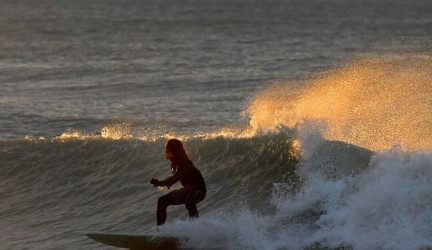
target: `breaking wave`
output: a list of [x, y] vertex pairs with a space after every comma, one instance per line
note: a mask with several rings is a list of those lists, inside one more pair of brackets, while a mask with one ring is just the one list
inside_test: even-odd
[[[98, 133], [69, 130], [56, 138], [31, 138], [0, 141], [0, 175], [3, 179], [0, 197], [6, 197], [7, 202], [0, 202], [0, 220], [6, 236], [13, 237], [14, 231], [29, 235], [42, 230], [45, 234], [23, 239], [17, 238], [8, 248], [96, 248], [98, 243], [83, 240], [82, 234], [91, 231], [147, 233], [188, 238], [183, 243], [185, 247], [199, 248], [246, 249], [320, 249], [348, 247], [355, 249], [423, 249], [432, 247], [432, 195], [432, 168], [431, 141], [427, 139], [431, 132], [431, 57], [363, 57], [348, 65], [333, 69], [304, 81], [280, 81], [262, 90], [253, 97], [245, 112], [250, 122], [244, 125], [232, 125], [217, 131], [207, 132], [169, 133], [169, 121], [163, 126], [145, 127], [141, 121], [125, 120], [104, 126]], [[184, 140], [188, 152], [205, 177], [209, 191], [205, 200], [199, 204], [201, 219], [189, 222], [184, 207], [170, 207], [167, 225], [153, 231], [155, 221], [154, 212], [158, 196], [168, 190], [156, 190], [146, 182], [152, 177], [163, 178], [170, 171], [163, 154], [164, 143], [168, 137], [179, 137]]]

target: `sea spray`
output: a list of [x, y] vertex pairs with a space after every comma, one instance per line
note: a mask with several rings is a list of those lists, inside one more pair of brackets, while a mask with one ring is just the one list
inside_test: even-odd
[[294, 127], [306, 120], [312, 120], [328, 124], [323, 133], [324, 137], [331, 140], [339, 140], [374, 150], [386, 150], [395, 144], [401, 144], [405, 149], [414, 150], [432, 150], [432, 140], [427, 140], [432, 132], [432, 95], [432, 58], [426, 55], [410, 56], [411, 55], [383, 56], [379, 55], [359, 58], [351, 63], [320, 73], [310, 79], [302, 81], [279, 81], [256, 94], [245, 111], [250, 117], [250, 129], [257, 131], [271, 131], [283, 126]]

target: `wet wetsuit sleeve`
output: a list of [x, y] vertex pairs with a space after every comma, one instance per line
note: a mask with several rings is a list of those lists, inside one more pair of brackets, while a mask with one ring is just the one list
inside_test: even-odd
[[159, 182], [159, 186], [170, 186], [174, 184], [181, 179], [182, 173], [179, 171], [177, 171], [174, 175], [170, 177], [165, 180]]

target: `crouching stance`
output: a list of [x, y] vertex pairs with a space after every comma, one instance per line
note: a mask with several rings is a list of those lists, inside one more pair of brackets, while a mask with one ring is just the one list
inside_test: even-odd
[[189, 213], [190, 218], [198, 218], [199, 216], [196, 204], [202, 201], [206, 195], [206, 187], [204, 179], [201, 173], [189, 158], [186, 153], [181, 141], [175, 139], [171, 139], [166, 143], [165, 150], [165, 156], [171, 163], [171, 177], [162, 181], [155, 179], [150, 180], [150, 183], [155, 186], [169, 187], [178, 181], [181, 181], [182, 188], [172, 191], [167, 194], [162, 196], [158, 199], [157, 212], [157, 225], [161, 225], [164, 224], [167, 216], [166, 210], [169, 205], [176, 205], [185, 204], [186, 207]]

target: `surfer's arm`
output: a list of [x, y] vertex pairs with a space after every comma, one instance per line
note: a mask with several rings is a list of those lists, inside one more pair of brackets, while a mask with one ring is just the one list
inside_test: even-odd
[[181, 175], [178, 170], [174, 175], [166, 179], [167, 180], [160, 181], [156, 184], [159, 184], [156, 186], [164, 186], [169, 187], [176, 183], [176, 182], [180, 180]]
[[156, 179], [152, 179], [150, 182], [152, 185], [157, 186], [165, 187], [169, 187], [174, 184], [181, 179], [182, 173], [181, 171], [177, 171], [175, 174], [166, 179], [162, 181], [160, 181]]

